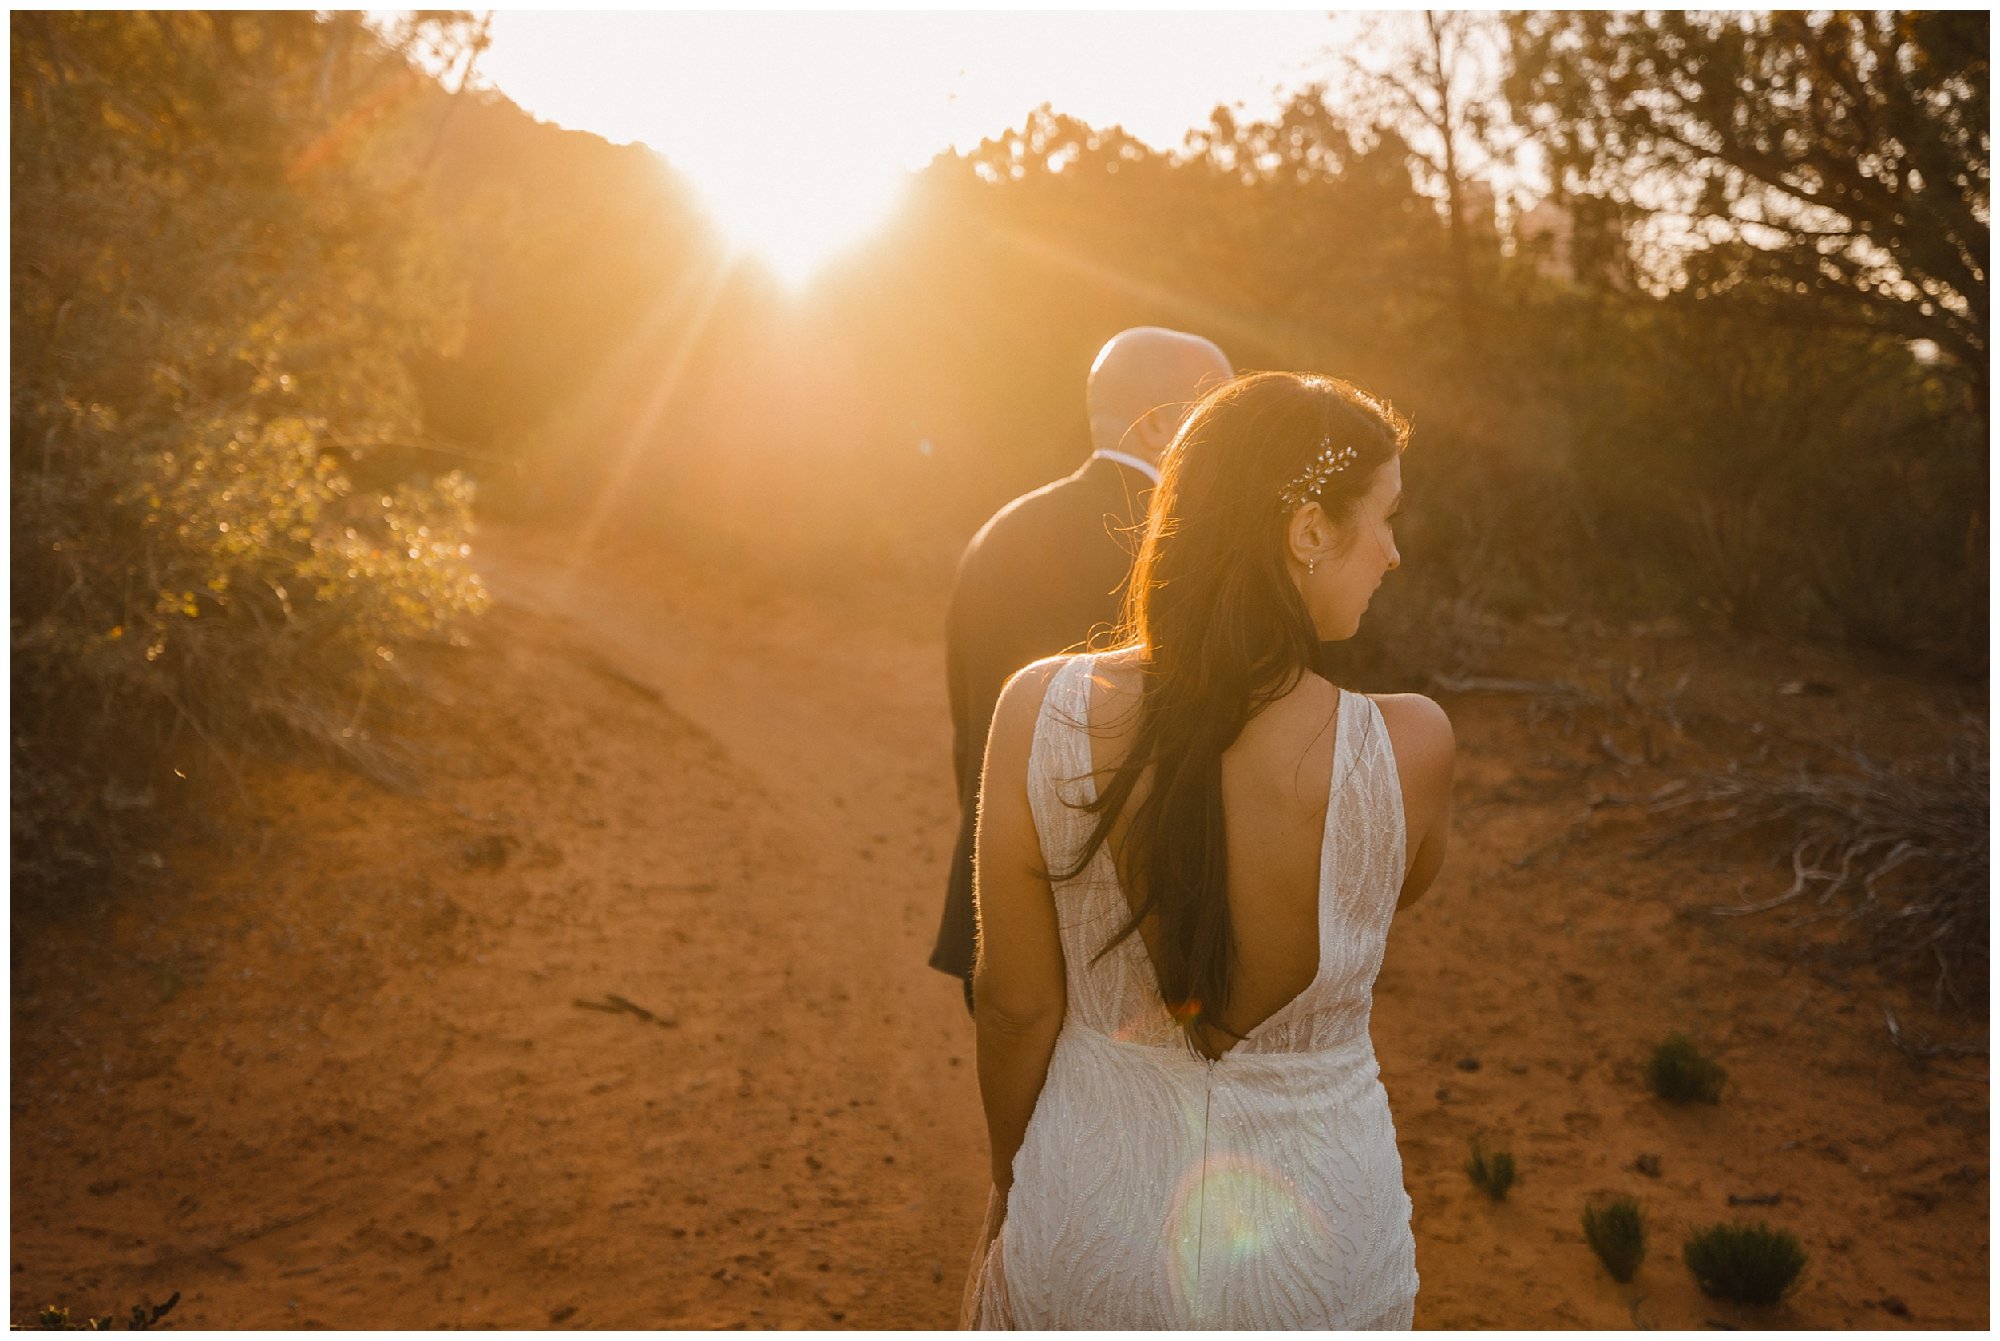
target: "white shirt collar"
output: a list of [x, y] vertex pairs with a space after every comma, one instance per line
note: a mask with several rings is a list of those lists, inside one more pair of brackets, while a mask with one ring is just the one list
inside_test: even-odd
[[1113, 449], [1099, 449], [1092, 453], [1093, 458], [1102, 457], [1127, 466], [1142, 472], [1155, 486], [1159, 484], [1160, 472], [1156, 465], [1142, 458]]

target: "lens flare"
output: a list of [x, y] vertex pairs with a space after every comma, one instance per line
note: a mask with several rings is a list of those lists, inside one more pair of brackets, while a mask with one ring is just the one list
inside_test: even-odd
[[1239, 1278], [1266, 1258], [1286, 1261], [1309, 1260], [1327, 1255], [1334, 1235], [1319, 1212], [1298, 1193], [1291, 1180], [1271, 1165], [1248, 1155], [1212, 1154], [1188, 1172], [1176, 1190], [1169, 1218], [1167, 1242], [1172, 1253], [1175, 1283], [1190, 1316], [1198, 1321], [1221, 1303], [1202, 1296], [1201, 1280]]

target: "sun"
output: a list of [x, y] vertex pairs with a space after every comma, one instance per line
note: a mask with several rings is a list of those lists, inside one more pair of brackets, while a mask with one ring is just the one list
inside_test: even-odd
[[757, 259], [790, 288], [802, 287], [834, 256], [866, 237], [890, 214], [901, 195], [908, 177], [900, 169], [884, 169], [812, 152], [794, 143], [772, 153], [758, 153], [753, 146], [738, 144], [727, 151], [691, 156], [671, 164], [689, 178], [705, 208], [729, 241]]

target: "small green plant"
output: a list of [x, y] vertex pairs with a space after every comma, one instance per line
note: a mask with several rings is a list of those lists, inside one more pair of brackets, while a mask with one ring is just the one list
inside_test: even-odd
[[1516, 1169], [1514, 1157], [1508, 1152], [1502, 1151], [1489, 1154], [1484, 1150], [1480, 1141], [1475, 1138], [1471, 1146], [1471, 1156], [1465, 1168], [1473, 1183], [1495, 1201], [1504, 1200], [1515, 1179]]
[[1586, 1206], [1582, 1219], [1586, 1240], [1616, 1282], [1630, 1282], [1645, 1256], [1645, 1233], [1642, 1213], [1635, 1199], [1622, 1196], [1601, 1207]]
[[1703, 1101], [1715, 1104], [1719, 1101], [1727, 1073], [1721, 1065], [1700, 1050], [1694, 1042], [1681, 1033], [1674, 1033], [1655, 1047], [1647, 1063], [1646, 1077], [1649, 1088], [1659, 1097], [1674, 1102]]
[[111, 1330], [113, 1317], [108, 1314], [101, 1317], [86, 1317], [79, 1321], [70, 1319], [68, 1308], [50, 1305], [44, 1308], [37, 1314], [35, 1328], [39, 1330]]
[[[43, 1308], [36, 1316], [34, 1330], [78, 1330], [107, 1331], [114, 1329], [114, 1315], [87, 1316], [80, 1320], [72, 1320], [66, 1307], [51, 1305]], [[167, 1301], [158, 1305], [147, 1303], [132, 1306], [127, 1327], [131, 1330], [149, 1330], [174, 1308], [181, 1296], [177, 1290]]]
[[1683, 1257], [1703, 1293], [1715, 1298], [1755, 1305], [1774, 1305], [1791, 1287], [1808, 1260], [1796, 1237], [1789, 1232], [1770, 1229], [1760, 1222], [1754, 1226], [1718, 1224], [1694, 1232], [1685, 1243]]

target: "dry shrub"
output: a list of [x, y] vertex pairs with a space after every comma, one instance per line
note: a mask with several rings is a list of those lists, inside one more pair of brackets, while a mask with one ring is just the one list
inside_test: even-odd
[[1836, 912], [1865, 933], [1873, 950], [1888, 960], [1920, 964], [1933, 975], [1937, 997], [1964, 1006], [1984, 1000], [1989, 973], [1989, 831], [1987, 723], [1967, 716], [1945, 756], [1926, 767], [1894, 767], [1856, 754], [1850, 772], [1716, 773], [1696, 779], [1674, 806], [1693, 805], [1698, 814], [1670, 837], [1751, 833], [1776, 836], [1794, 874], [1789, 888], [1774, 897], [1744, 906], [1716, 908], [1718, 915], [1741, 915], [1768, 911], [1812, 895], [1816, 906]]

